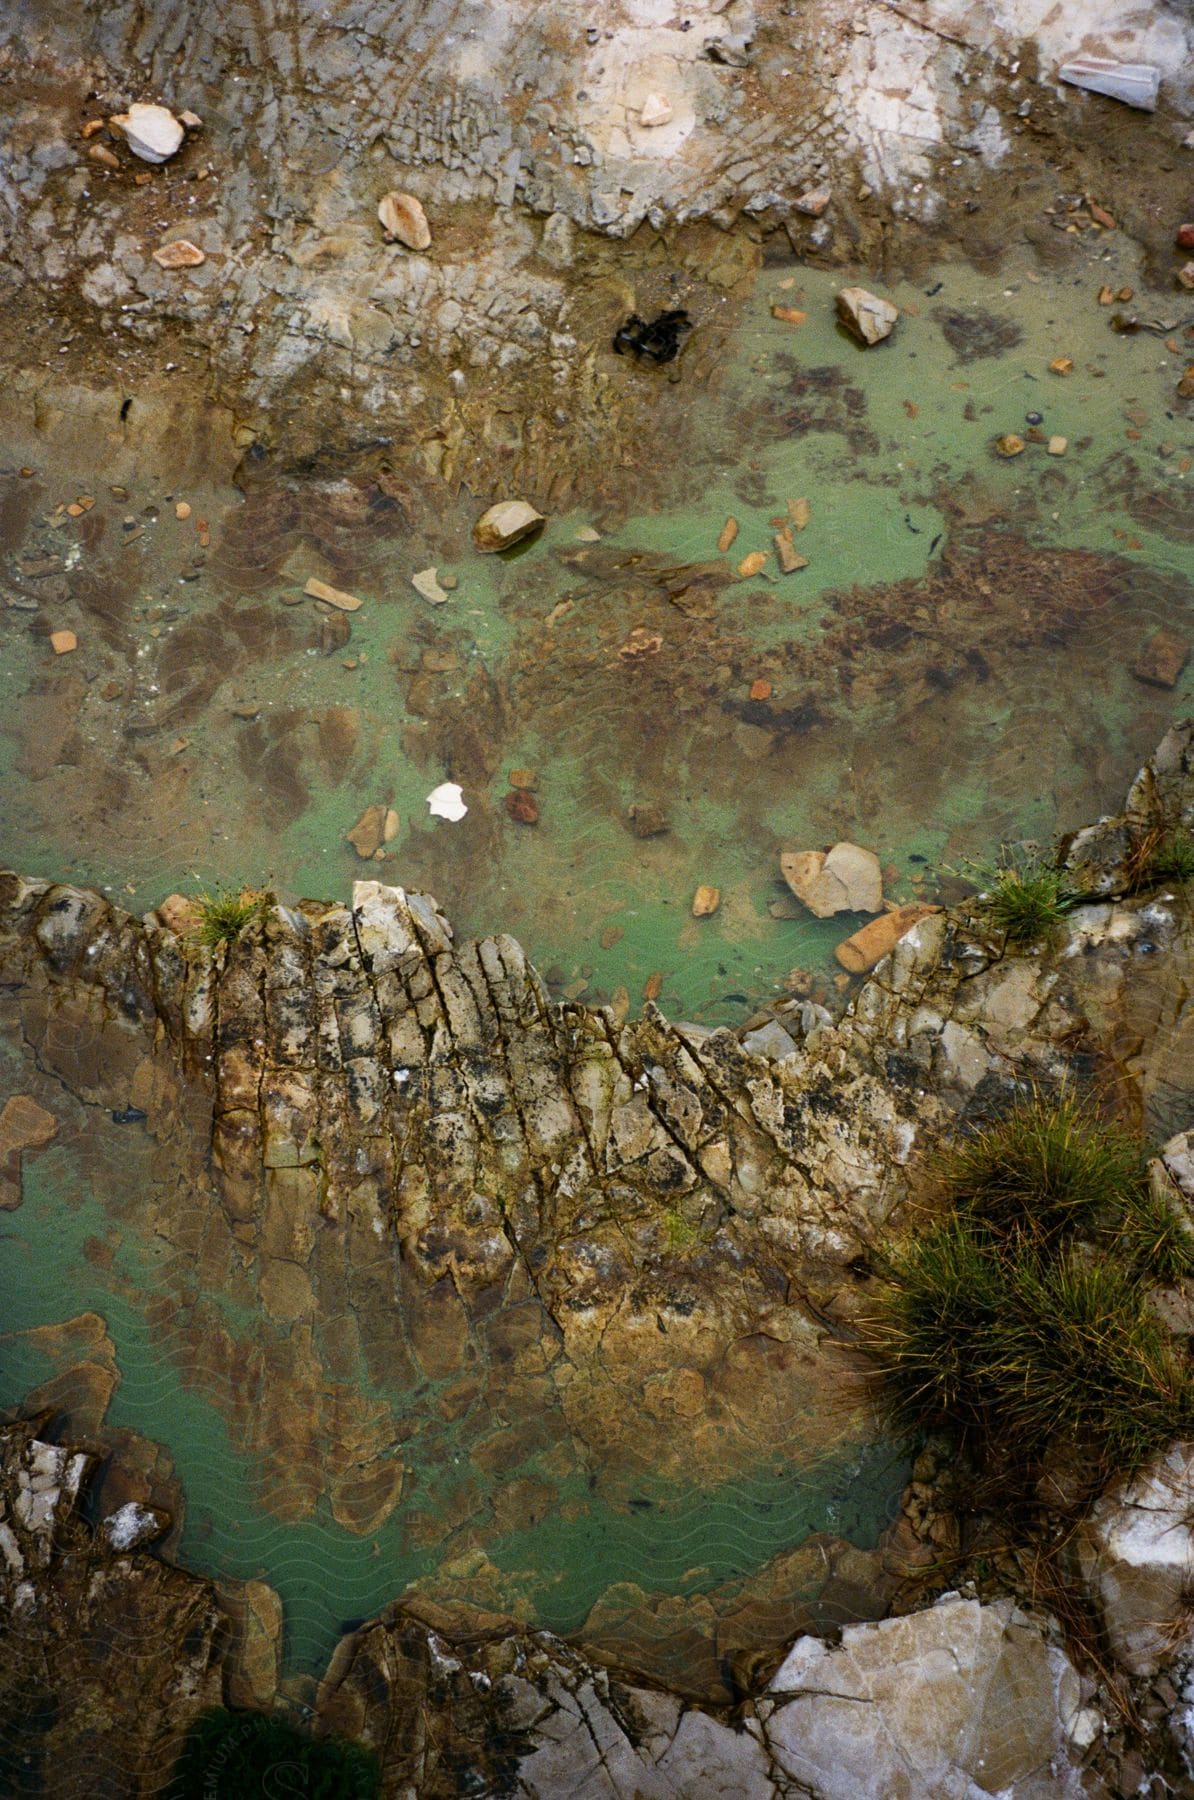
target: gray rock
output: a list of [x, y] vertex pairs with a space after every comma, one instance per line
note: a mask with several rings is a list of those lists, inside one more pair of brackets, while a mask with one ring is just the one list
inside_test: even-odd
[[999, 1793], [1001, 1800], [1076, 1800], [1100, 1791], [1085, 1786], [1070, 1751], [1074, 1738], [1088, 1742], [1092, 1724], [1078, 1675], [1065, 1653], [1008, 1599], [990, 1605], [948, 1594], [927, 1611], [845, 1630], [836, 1649], [816, 1638], [798, 1639], [758, 1707], [770, 1753], [786, 1775], [817, 1800], [952, 1800]]
[[775, 1060], [794, 1054], [798, 1045], [778, 1021], [769, 1020], [766, 1024], [746, 1034], [742, 1040], [743, 1045], [750, 1053]]
[[570, 217], [563, 212], [554, 212], [549, 216], [544, 225], [540, 246], [540, 255], [554, 268], [563, 269], [571, 266], [575, 259], [575, 227]]
[[1118, 1484], [1101, 1497], [1078, 1533], [1078, 1553], [1084, 1578], [1098, 1599], [1111, 1646], [1118, 1661], [1133, 1674], [1152, 1675], [1185, 1643], [1187, 1651], [1194, 1649], [1187, 1601], [1194, 1583], [1194, 1443], [1175, 1444], [1129, 1481]]

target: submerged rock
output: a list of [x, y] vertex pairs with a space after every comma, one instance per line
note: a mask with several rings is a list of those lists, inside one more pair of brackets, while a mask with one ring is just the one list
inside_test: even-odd
[[878, 912], [882, 905], [882, 873], [878, 857], [873, 852], [844, 841], [834, 845], [828, 853], [817, 851], [783, 854], [780, 859], [781, 872], [791, 891], [818, 917], [826, 917], [842, 911]]
[[468, 810], [467, 805], [463, 802], [462, 789], [458, 784], [448, 782], [440, 784], [426, 799], [430, 816], [444, 818], [450, 821], [457, 822], [465, 816]]
[[865, 347], [877, 344], [891, 335], [899, 316], [898, 308], [892, 303], [860, 287], [853, 286], [842, 289], [835, 298], [838, 318]]
[[1143, 646], [1132, 666], [1132, 672], [1136, 679], [1146, 684], [1167, 688], [1175, 686], [1185, 667], [1190, 653], [1190, 642], [1175, 631], [1162, 627], [1153, 634]]
[[639, 123], [645, 127], [656, 127], [664, 125], [671, 121], [673, 114], [672, 104], [665, 94], [654, 92], [647, 95], [641, 106], [639, 114]]
[[488, 553], [504, 550], [526, 538], [544, 523], [544, 516], [528, 503], [521, 500], [508, 500], [496, 503], [487, 509], [475, 523], [473, 529], [474, 542], [478, 550]]

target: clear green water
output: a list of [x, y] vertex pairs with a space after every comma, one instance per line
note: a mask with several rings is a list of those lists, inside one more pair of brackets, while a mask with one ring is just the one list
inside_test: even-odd
[[[779, 853], [849, 837], [879, 852], [893, 899], [949, 889], [948, 868], [1024, 835], [1042, 839], [1115, 807], [1137, 765], [1192, 698], [1190, 669], [1172, 690], [1142, 685], [1130, 672], [1141, 642], [1160, 625], [1194, 636], [1187, 430], [1171, 399], [1183, 360], [1155, 336], [1115, 337], [1092, 293], [1136, 272], [1095, 258], [1077, 278], [987, 280], [954, 266], [893, 296], [908, 309], [889, 345], [862, 353], [832, 324], [832, 291], [851, 276], [769, 268], [710, 376], [690, 383], [688, 430], [639, 511], [632, 476], [592, 470], [592, 509], [552, 517], [539, 540], [509, 559], [476, 556], [468, 534], [480, 503], [453, 502], [408, 524], [345, 511], [342, 494], [257, 471], [247, 487], [190, 495], [212, 520], [211, 554], [197, 575], [162, 481], [148, 466], [119, 502], [74, 452], [39, 443], [36, 501], [7, 550], [78, 558], [80, 593], [46, 610], [80, 630], [80, 652], [54, 661], [21, 612], [8, 612], [0, 678], [0, 851], [14, 867], [97, 883], [137, 909], [175, 889], [268, 880], [284, 893], [335, 897], [371, 874], [434, 892], [462, 934], [512, 931], [555, 985], [595, 1000], [659, 977], [672, 1015], [739, 1022], [799, 964], [827, 986], [841, 924], [775, 917]], [[269, 1338], [232, 1277], [201, 1295], [120, 1188], [160, 1175], [136, 1130], [102, 1153], [87, 1135], [27, 1159], [25, 1205], [3, 1221], [6, 1331], [0, 1342], [0, 1403], [16, 1403], [51, 1370], [20, 1333], [94, 1308], [106, 1318], [121, 1373], [109, 1417], [167, 1446], [188, 1498], [182, 1560], [209, 1573], [266, 1576], [283, 1595], [291, 1666], [316, 1669], [346, 1619], [366, 1616], [415, 1579], [570, 1630], [611, 1582], [688, 1594], [743, 1575], [818, 1528], [873, 1544], [903, 1479], [885, 1449], [800, 1472], [773, 1462], [721, 1489], [663, 1487], [643, 1470], [593, 1471], [557, 1436], [499, 1474], [476, 1472], [477, 1416], [449, 1417], [441, 1383], [392, 1392], [362, 1362], [359, 1390], [394, 1407], [407, 1477], [400, 1504], [375, 1538], [354, 1538], [322, 1508], [300, 1524], [271, 1518], [248, 1448], [233, 1438], [221, 1382], [186, 1363], [193, 1308]], [[670, 604], [655, 569], [710, 559], [727, 516], [740, 526], [728, 563], [772, 544], [772, 520], [803, 495], [813, 516], [795, 542], [808, 568], [724, 584], [696, 617]], [[320, 553], [337, 582], [365, 597], [344, 649], [324, 655], [281, 563]], [[359, 862], [344, 835], [371, 801], [394, 805], [402, 823], [384, 866]], [[1019, 332], [999, 354], [968, 361], [949, 344], [937, 308]], [[999, 461], [991, 443], [1034, 410], [1070, 447]], [[501, 809], [511, 768], [537, 771], [540, 823], [517, 826]], [[500, 1509], [502, 1487], [539, 1481], [555, 1498], [540, 1522], [525, 1526]], [[470, 812], [459, 826], [428, 818], [424, 797], [445, 777], [462, 782]], [[434, 562], [460, 579], [447, 605], [434, 611], [409, 587], [411, 573]], [[106, 528], [45, 520], [56, 501], [93, 490]], [[664, 808], [671, 831], [639, 840], [626, 828], [630, 802]], [[161, 507], [135, 547], [120, 547], [120, 516]], [[635, 628], [662, 638], [658, 652], [629, 663], [617, 654]], [[164, 1294], [180, 1299], [175, 1342], [146, 1311]], [[690, 898], [700, 882], [721, 889], [720, 911], [693, 922]], [[661, 382], [661, 372], [617, 364], [611, 380]], [[805, 326], [773, 320], [771, 303], [804, 307]], [[1075, 359], [1069, 378], [1047, 372], [1059, 354]], [[771, 700], [749, 701], [755, 679], [771, 681]], [[31, 457], [14, 438], [0, 465]], [[1172, 303], [1139, 296], [1144, 317]]]
[[[9, 743], [7, 852], [18, 864], [108, 885], [140, 906], [175, 888], [268, 879], [287, 893], [340, 894], [365, 870], [344, 838], [365, 803], [388, 800], [403, 821], [384, 873], [434, 892], [464, 933], [513, 930], [541, 968], [597, 997], [661, 974], [665, 1009], [710, 1020], [740, 1018], [797, 963], [828, 974], [835, 924], [772, 918], [780, 851], [853, 836], [890, 863], [889, 893], [909, 899], [911, 873], [990, 854], [1002, 840], [1048, 836], [1114, 804], [1141, 758], [1190, 699], [1189, 673], [1173, 692], [1135, 682], [1129, 666], [1150, 628], [1191, 625], [1192, 564], [1182, 419], [1173, 417], [1173, 384], [1184, 361], [1153, 334], [1115, 335], [1093, 288], [1134, 274], [1094, 257], [1087, 273], [1035, 282], [1014, 270], [997, 284], [951, 265], [921, 287], [893, 290], [907, 312], [889, 343], [864, 353], [833, 324], [832, 293], [848, 275], [767, 269], [712, 378], [691, 386], [690, 430], [648, 513], [634, 512], [634, 479], [593, 470], [594, 509], [552, 518], [536, 543], [506, 559], [475, 555], [468, 534], [477, 503], [453, 503], [417, 524], [340, 523], [324, 489], [255, 473], [247, 492], [211, 495], [212, 551], [196, 581], [178, 580], [190, 542], [151, 480], [127, 502], [106, 501], [113, 527], [81, 564], [126, 593], [112, 636], [150, 691], [211, 694], [144, 737], [123, 735], [137, 706], [85, 696], [67, 762], [28, 780], [29, 750]], [[728, 562], [771, 548], [772, 518], [801, 495], [813, 512], [797, 543], [809, 567], [722, 587], [707, 621], [685, 619], [625, 554], [679, 564], [711, 558], [725, 517], [740, 523]], [[364, 601], [343, 654], [310, 648], [311, 609], [280, 604], [297, 586], [278, 566], [306, 568], [320, 549]], [[1036, 595], [1021, 633], [1012, 594], [1034, 552], [1094, 551], [1069, 569], [1077, 603], [1055, 633], [1041, 626]], [[65, 669], [15, 631], [0, 676], [0, 705], [33, 739], [48, 726], [30, 714]], [[867, 624], [846, 667], [848, 594], [892, 592], [913, 636], [893, 646]], [[946, 340], [942, 309], [1022, 334], [1000, 354], [965, 361]], [[991, 444], [1035, 410], [1070, 443], [1062, 459], [1037, 446], [1003, 463]], [[517, 826], [501, 810], [509, 769], [537, 771], [540, 824]], [[443, 777], [461, 780], [471, 812], [460, 825], [429, 819], [424, 798]], [[150, 500], [164, 513], [134, 552], [111, 547], [117, 516]], [[920, 588], [953, 555], [959, 567], [990, 562], [995, 603], [964, 582]], [[645, 842], [629, 834], [624, 809], [634, 800], [664, 805], [671, 833]], [[408, 584], [430, 562], [460, 578], [447, 605], [433, 610]], [[636, 625], [664, 641], [639, 667], [620, 665], [616, 651]], [[688, 906], [698, 883], [721, 889], [721, 911], [694, 928]], [[787, 708], [812, 705], [819, 718], [804, 730], [770, 725]], [[773, 682], [773, 701], [749, 714], [748, 687], [759, 674]], [[809, 320], [797, 328], [769, 316], [772, 302], [802, 305]], [[658, 383], [664, 373], [617, 362], [613, 380]], [[47, 535], [63, 550], [79, 532], [70, 520]], [[1046, 365], [1064, 352], [1076, 371], [1060, 379]], [[232, 720], [232, 705], [259, 704], [256, 721]], [[342, 743], [334, 739], [335, 708], [352, 715]], [[423, 654], [455, 666], [419, 674]], [[180, 615], [150, 624], [151, 602]], [[597, 547], [577, 543], [582, 527], [601, 532]], [[63, 474], [46, 499], [71, 491]]]
[[[145, 1318], [144, 1304], [166, 1289], [168, 1246], [113, 1227], [117, 1187], [153, 1181], [151, 1146], [139, 1131], [120, 1127], [119, 1173], [108, 1160], [100, 1170], [83, 1145], [57, 1145], [26, 1159], [23, 1205], [0, 1233], [5, 1280], [5, 1330], [0, 1335], [0, 1406], [15, 1405], [58, 1370], [58, 1362], [23, 1334], [87, 1310], [98, 1311], [106, 1321], [120, 1375], [105, 1421], [167, 1445], [186, 1498], [185, 1525], [175, 1553], [183, 1565], [217, 1578], [267, 1578], [284, 1600], [286, 1665], [295, 1672], [319, 1673], [348, 1622], [369, 1618], [411, 1583], [441, 1570], [440, 1592], [507, 1609], [561, 1632], [575, 1631], [608, 1586], [629, 1580], [650, 1593], [691, 1595], [752, 1574], [772, 1556], [823, 1530], [871, 1548], [897, 1505], [905, 1464], [881, 1443], [805, 1469], [792, 1468], [777, 1443], [770, 1465], [719, 1487], [679, 1486], [653, 1477], [648, 1466], [600, 1474], [577, 1467], [561, 1476], [558, 1454], [533, 1453], [502, 1472], [497, 1482], [538, 1481], [552, 1500], [533, 1524], [503, 1526], [486, 1513], [485, 1497], [462, 1493], [476, 1442], [476, 1421], [406, 1439], [404, 1500], [378, 1531], [363, 1539], [337, 1524], [324, 1504], [311, 1519], [281, 1524], [263, 1501], [252, 1453], [232, 1442], [212, 1384], [187, 1355], [181, 1314], [168, 1332]], [[381, 1389], [396, 1415], [434, 1419], [435, 1384], [413, 1394], [397, 1383]], [[411, 1509], [465, 1524], [421, 1549], [410, 1541]], [[101, 1272], [85, 1252], [90, 1239], [113, 1248], [112, 1264]], [[245, 1323], [236, 1305], [224, 1304], [229, 1326]], [[774, 1604], [803, 1598], [780, 1587]]]

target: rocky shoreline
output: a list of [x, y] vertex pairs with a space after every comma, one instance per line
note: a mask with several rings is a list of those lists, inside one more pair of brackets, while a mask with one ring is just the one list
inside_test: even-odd
[[[67, 1121], [73, 1108], [131, 1109], [192, 1185], [190, 1206], [154, 1220], [219, 1280], [218, 1243], [229, 1246], [264, 1318], [283, 1328], [251, 1408], [271, 1508], [298, 1517], [323, 1489], [349, 1530], [374, 1531], [403, 1491], [388, 1440], [339, 1380], [320, 1329], [334, 1266], [365, 1344], [381, 1311], [389, 1355], [467, 1384], [471, 1342], [488, 1332], [516, 1353], [496, 1379], [508, 1432], [555, 1406], [598, 1467], [648, 1442], [659, 1469], [682, 1463], [695, 1478], [748, 1465], [750, 1449], [782, 1419], [793, 1465], [870, 1428], [850, 1329], [922, 1160], [942, 1134], [998, 1108], [1024, 1079], [1116, 1080], [1122, 1110], [1161, 1151], [1172, 1189], [1194, 1202], [1190, 1149], [1194, 1019], [1186, 997], [1194, 946], [1187, 891], [1130, 892], [1124, 863], [1149, 822], [1194, 819], [1194, 723], [1174, 728], [1134, 784], [1124, 813], [1077, 834], [1063, 848], [1091, 894], [1049, 949], [1012, 955], [967, 907], [920, 920], [836, 1022], [817, 1015], [799, 1048], [775, 1060], [720, 1032], [552, 1002], [511, 939], [457, 945], [432, 900], [367, 881], [347, 907], [272, 905], [234, 944], [211, 953], [177, 938], [155, 913], [137, 921], [87, 891], [5, 876], [0, 945], [4, 1025], [29, 1051], [29, 1100]], [[820, 1600], [800, 1614], [719, 1615], [698, 1603], [625, 1602], [619, 1629], [578, 1633], [578, 1649], [503, 1617], [481, 1560], [456, 1588], [426, 1584], [343, 1641], [312, 1703], [318, 1720], [384, 1751], [386, 1793], [454, 1794], [466, 1765], [494, 1792], [554, 1793], [585, 1742], [586, 1793], [889, 1794], [861, 1769], [849, 1683], [883, 1714], [873, 1730], [913, 1759], [924, 1795], [982, 1788], [998, 1750], [1000, 1793], [1133, 1793], [1115, 1769], [1146, 1753], [1181, 1779], [1191, 1649], [1184, 1594], [1194, 1554], [1186, 1517], [1193, 1466], [1178, 1450], [1138, 1489], [1099, 1504], [1081, 1560], [1125, 1689], [1102, 1690], [1075, 1669], [1054, 1627], [990, 1593], [948, 1597], [948, 1555], [921, 1482], [874, 1555], [821, 1543]], [[24, 1649], [5, 1681], [3, 1740], [17, 1767], [54, 1767], [64, 1795], [96, 1758], [131, 1759], [111, 1791], [153, 1793], [163, 1743], [222, 1687], [242, 1703], [269, 1704], [276, 1691], [279, 1607], [263, 1582], [220, 1594], [140, 1546], [170, 1525], [152, 1455], [111, 1460], [80, 1519], [87, 1451], [105, 1450], [94, 1350], [5, 1433], [5, 1583]], [[132, 1735], [98, 1697], [125, 1680], [133, 1641], [151, 1658], [159, 1709]], [[1150, 1740], [1121, 1722], [1131, 1682], [1174, 1697]], [[20, 1700], [44, 1665], [54, 1691], [88, 1694], [28, 1731]], [[196, 1308], [185, 1341], [215, 1374], [239, 1352]], [[711, 1687], [667, 1697], [671, 1658], [699, 1669], [702, 1633], [713, 1652]], [[51, 1399], [67, 1451], [44, 1438]], [[935, 1673], [935, 1643], [950, 1650], [949, 1674]]]

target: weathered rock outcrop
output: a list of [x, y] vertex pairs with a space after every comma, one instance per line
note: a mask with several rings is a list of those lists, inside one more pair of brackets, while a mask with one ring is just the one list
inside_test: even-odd
[[797, 1642], [766, 1689], [729, 1716], [689, 1708], [667, 1693], [629, 1685], [547, 1636], [516, 1632], [494, 1620], [466, 1633], [429, 1609], [398, 1610], [342, 1642], [319, 1692], [320, 1725], [372, 1744], [382, 1755], [386, 1796], [415, 1792], [425, 1800], [446, 1800], [463, 1792], [507, 1792], [538, 1800], [658, 1800], [774, 1800], [799, 1794], [811, 1800], [955, 1800], [962, 1795], [1000, 1795], [1005, 1800], [1097, 1800], [1109, 1790], [1080, 1766], [1103, 1721], [1087, 1703], [1091, 1690], [1047, 1632], [1005, 1600], [988, 1606], [955, 1595], [916, 1615], [847, 1630], [838, 1649], [806, 1637]]
[[158, 1791], [190, 1719], [222, 1698], [220, 1612], [210, 1585], [169, 1565], [145, 1548], [169, 1523], [162, 1515], [129, 1502], [90, 1528], [77, 1510], [94, 1460], [86, 1454], [38, 1438], [36, 1421], [0, 1429], [0, 1614], [6, 1622], [0, 1659], [0, 1789], [9, 1794], [59, 1793], [66, 1799], [118, 1800]]

